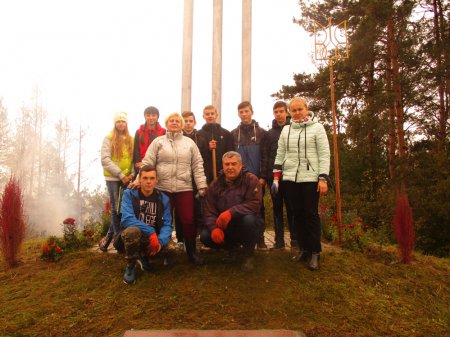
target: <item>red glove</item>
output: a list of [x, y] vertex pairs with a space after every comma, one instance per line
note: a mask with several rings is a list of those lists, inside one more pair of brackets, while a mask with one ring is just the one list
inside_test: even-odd
[[150, 255], [153, 255], [159, 251], [160, 247], [160, 245], [156, 232], [149, 236], [149, 242], [148, 251]]
[[231, 212], [229, 210], [225, 210], [227, 211], [222, 212], [216, 220], [215, 224], [220, 228], [226, 231], [228, 224], [232, 218]]
[[224, 235], [223, 231], [219, 228], [216, 228], [212, 230], [211, 235], [212, 240], [217, 244], [222, 244], [224, 241]]

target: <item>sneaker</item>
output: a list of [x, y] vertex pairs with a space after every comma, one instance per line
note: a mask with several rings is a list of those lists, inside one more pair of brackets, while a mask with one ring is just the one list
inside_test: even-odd
[[309, 262], [311, 258], [311, 253], [307, 251], [302, 251], [297, 255], [292, 258], [293, 263], [294, 262], [298, 262], [309, 263]]
[[268, 248], [264, 241], [265, 240], [262, 240], [258, 242], [257, 245], [257, 249], [260, 250], [268, 250]]
[[272, 250], [284, 250], [285, 248], [285, 244], [283, 243], [275, 243], [271, 249]]
[[150, 272], [154, 271], [154, 265], [150, 263], [149, 259], [146, 257], [140, 257], [137, 261], [138, 265], [140, 266], [141, 270], [146, 272]]
[[184, 243], [182, 242], [178, 242], [177, 244], [177, 248], [180, 253], [183, 253], [184, 251]]
[[254, 257], [252, 256], [248, 256], [246, 257], [245, 257], [243, 262], [241, 266], [241, 270], [244, 272], [248, 272], [253, 270], [254, 268]]
[[108, 248], [109, 245], [112, 239], [112, 237], [104, 236], [99, 243], [99, 247], [100, 251], [105, 252], [107, 252]]
[[123, 278], [124, 283], [129, 284], [134, 284], [136, 281], [136, 270], [135, 266], [131, 266], [127, 265]]
[[311, 257], [308, 263], [308, 268], [312, 271], [316, 271], [320, 269], [320, 253], [312, 253]]
[[172, 255], [169, 254], [165, 256], [163, 260], [163, 266], [167, 268], [172, 268], [174, 264], [174, 260]]

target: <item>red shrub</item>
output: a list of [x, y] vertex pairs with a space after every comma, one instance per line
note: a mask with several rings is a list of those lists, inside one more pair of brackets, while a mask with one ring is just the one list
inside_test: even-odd
[[414, 240], [415, 238], [414, 231], [412, 214], [412, 210], [409, 204], [408, 195], [403, 192], [398, 194], [397, 199], [393, 224], [393, 228], [398, 244], [400, 252], [402, 262], [406, 263], [410, 262], [413, 255], [414, 247]]
[[11, 176], [5, 187], [3, 194], [0, 200], [0, 233], [1, 251], [4, 257], [7, 268], [11, 268], [17, 264], [17, 256], [18, 254], [25, 235], [25, 225], [23, 211], [23, 202], [22, 191], [20, 186], [18, 180]]

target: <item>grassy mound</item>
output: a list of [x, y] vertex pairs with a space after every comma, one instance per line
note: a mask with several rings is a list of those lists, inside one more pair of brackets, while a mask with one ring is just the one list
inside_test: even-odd
[[140, 273], [137, 283], [131, 287], [121, 281], [125, 262], [122, 255], [82, 251], [68, 254], [57, 263], [47, 263], [29, 253], [27, 259], [14, 269], [0, 269], [0, 336], [120, 336], [128, 329], [282, 329], [301, 330], [309, 336], [440, 336], [449, 335], [450, 299], [449, 283], [450, 275], [449, 259], [440, 259], [417, 254], [415, 261], [408, 265], [393, 263], [392, 255], [365, 255], [335, 248], [327, 248], [322, 256], [322, 270], [310, 273], [302, 264], [290, 262], [291, 252], [257, 252], [256, 257], [256, 269], [251, 273], [242, 273], [237, 265], [221, 263], [221, 252], [205, 252], [207, 266], [192, 267], [183, 255], [175, 257], [175, 266], [170, 270], [160, 266], [155, 273]]

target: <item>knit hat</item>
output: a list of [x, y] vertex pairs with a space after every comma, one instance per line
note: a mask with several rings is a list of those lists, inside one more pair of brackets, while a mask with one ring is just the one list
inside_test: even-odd
[[125, 112], [116, 112], [114, 115], [114, 123], [118, 122], [119, 121], [123, 121], [127, 122], [127, 113]]
[[159, 111], [156, 107], [152, 106], [150, 106], [146, 108], [144, 112], [144, 116], [146, 114], [156, 114], [159, 118]]

